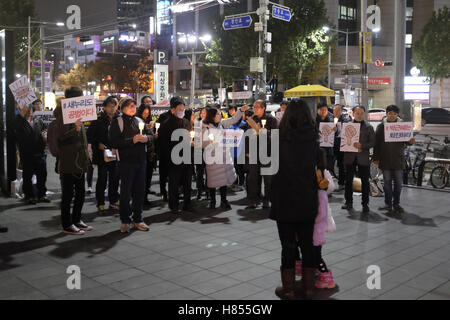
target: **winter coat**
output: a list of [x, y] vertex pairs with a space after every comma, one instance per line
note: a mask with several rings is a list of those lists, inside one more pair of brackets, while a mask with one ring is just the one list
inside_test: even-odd
[[77, 131], [74, 123], [63, 125], [62, 109], [59, 105], [54, 111], [55, 121], [54, 129], [52, 134], [55, 134], [58, 147], [58, 172], [61, 174], [71, 174], [80, 175], [87, 172], [91, 165], [89, 157], [87, 143], [88, 145], [84, 124], [82, 124], [80, 131]]
[[270, 219], [286, 223], [299, 223], [314, 222], [317, 214], [318, 206], [318, 187], [316, 173], [316, 167], [323, 169], [324, 165], [324, 161], [317, 138], [312, 130], [308, 129], [302, 129], [293, 132], [287, 139], [280, 136], [279, 156], [279, 169], [272, 179], [271, 192], [271, 204]]
[[[171, 113], [165, 121], [161, 125], [158, 131], [157, 148], [160, 161], [160, 166], [165, 165], [169, 167], [180, 166], [172, 162], [171, 153], [174, 147], [182, 141], [182, 137], [177, 141], [171, 141], [172, 134], [175, 130], [180, 129], [184, 129], [188, 132], [191, 127], [190, 122], [184, 118], [180, 119]], [[182, 150], [179, 155], [181, 156], [183, 155]]]
[[[370, 148], [374, 147], [375, 143], [375, 134], [372, 126], [364, 121], [362, 120], [360, 130], [359, 142], [362, 146], [361, 145], [362, 152], [344, 152], [344, 165], [352, 165], [356, 159], [358, 165], [369, 166], [369, 152]], [[356, 123], [355, 121], [352, 122]]]
[[119, 117], [113, 120], [110, 126], [109, 135], [110, 144], [112, 148], [118, 149], [119, 153], [119, 160], [123, 162], [135, 164], [145, 163], [147, 156], [147, 145], [153, 143], [154, 138], [152, 133], [144, 127], [142, 134], [147, 136], [147, 143], [140, 143], [142, 142], [134, 143], [133, 140], [133, 136], [140, 134], [139, 125], [140, 119], [135, 116], [131, 117], [123, 113], [121, 117], [123, 120], [123, 131], [120, 130], [118, 121]]
[[89, 142], [92, 147], [93, 152], [92, 159], [92, 163], [98, 165], [103, 165], [105, 164], [103, 151], [98, 148], [99, 144], [101, 143], [106, 146], [107, 149], [112, 149], [111, 144], [109, 138], [109, 128], [113, 120], [117, 118], [119, 115], [114, 115], [112, 120], [108, 117], [106, 113], [102, 112], [98, 115], [98, 119], [92, 122], [87, 131], [88, 144]]
[[24, 117], [18, 114], [15, 119], [14, 125], [15, 131], [15, 140], [19, 150], [22, 159], [29, 157], [37, 156], [41, 156], [45, 154], [45, 147], [46, 145], [44, 140], [42, 134], [44, 127], [42, 120], [35, 118], [31, 125]]
[[[377, 127], [375, 137], [376, 135], [374, 150], [373, 155], [373, 159], [379, 161], [379, 168], [382, 170], [405, 170], [405, 148], [408, 143], [406, 142], [385, 142], [384, 131], [384, 126], [387, 121], [386, 117]], [[400, 122], [403, 120], [399, 119], [395, 122]]]
[[217, 188], [233, 184], [236, 180], [237, 176], [234, 167], [234, 163], [231, 152], [235, 149], [233, 148], [226, 148], [218, 147], [211, 151], [208, 149], [213, 147], [211, 146], [208, 137], [212, 129], [221, 130], [234, 127], [232, 126], [239, 122], [242, 117], [242, 112], [238, 109], [232, 118], [225, 119], [220, 122], [217, 127], [212, 124], [202, 124], [202, 146], [205, 150], [205, 153], [214, 157], [216, 156], [215, 152], [222, 152], [222, 163], [215, 163], [209, 164], [206, 159], [207, 187], [210, 188]]
[[[267, 143], [268, 143], [267, 147], [267, 151], [269, 158], [271, 154], [271, 130], [273, 129], [277, 129], [278, 127], [278, 120], [269, 114], [265, 113], [261, 118], [256, 117], [258, 116], [253, 116], [252, 118], [255, 122], [255, 123], [260, 125], [261, 129], [262, 127], [261, 120], [265, 119], [266, 120], [265, 129], [267, 129], [267, 136], [268, 134]], [[250, 148], [250, 141], [249, 137], [245, 137], [245, 154], [249, 154]], [[243, 126], [240, 127], [245, 131], [249, 130], [253, 130], [250, 125], [247, 123]], [[257, 147], [257, 160], [259, 164], [260, 162], [259, 151], [259, 136], [258, 134]]]

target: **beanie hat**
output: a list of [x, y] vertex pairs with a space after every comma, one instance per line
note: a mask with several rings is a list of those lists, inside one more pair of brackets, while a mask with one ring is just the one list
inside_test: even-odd
[[386, 109], [386, 113], [393, 111], [394, 112], [398, 114], [399, 114], [399, 108], [395, 105], [389, 105]]

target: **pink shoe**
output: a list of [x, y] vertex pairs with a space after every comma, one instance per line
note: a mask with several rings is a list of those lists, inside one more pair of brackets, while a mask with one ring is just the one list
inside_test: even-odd
[[303, 261], [300, 260], [296, 261], [295, 268], [295, 272], [296, 276], [302, 276], [302, 262]]
[[335, 287], [336, 285], [333, 278], [331, 271], [329, 270], [328, 272], [324, 273], [319, 273], [319, 279], [315, 281], [315, 287], [321, 289], [328, 288], [326, 289], [331, 289]]

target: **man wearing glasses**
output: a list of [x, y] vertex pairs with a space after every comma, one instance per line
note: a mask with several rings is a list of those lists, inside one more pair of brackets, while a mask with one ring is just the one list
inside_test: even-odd
[[[257, 142], [257, 155], [251, 155], [250, 152], [249, 143], [245, 143], [246, 149], [246, 162], [248, 165], [247, 188], [247, 196], [249, 205], [245, 209], [256, 209], [261, 197], [261, 183], [264, 179], [264, 196], [262, 197], [263, 203], [263, 208], [266, 209], [270, 207], [269, 203], [270, 195], [270, 185], [272, 176], [268, 175], [261, 175], [261, 167], [268, 167], [271, 163], [262, 165], [259, 153], [260, 143], [260, 137], [266, 134], [268, 143], [267, 148], [267, 156], [270, 157], [271, 131], [273, 129], [278, 129], [278, 123], [276, 118], [266, 113], [266, 102], [262, 100], [256, 100], [253, 106], [254, 115], [247, 120], [247, 124], [242, 127], [245, 131], [250, 130], [255, 130]], [[256, 164], [249, 162], [254, 157], [257, 159]], [[249, 139], [251, 144], [251, 139]]]

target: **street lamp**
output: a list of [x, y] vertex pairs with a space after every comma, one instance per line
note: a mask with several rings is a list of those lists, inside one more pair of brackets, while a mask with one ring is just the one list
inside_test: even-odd
[[[330, 28], [327, 26], [325, 26], [321, 29], [325, 32], [331, 31], [339, 33], [342, 33], [346, 35], [346, 46], [345, 61], [345, 65], [347, 69], [348, 63], [348, 35], [351, 34], [355, 34], [360, 32], [358, 31], [347, 31], [343, 31], [335, 29]], [[328, 87], [331, 88], [331, 46], [329, 46], [329, 51], [328, 72]], [[345, 89], [347, 89], [348, 83], [348, 75], [345, 75], [346, 80], [345, 83]]]
[[45, 67], [44, 54], [44, 25], [55, 25], [62, 28], [65, 24], [62, 22], [53, 22], [35, 21], [31, 20], [31, 16], [28, 16], [28, 58], [27, 62], [28, 66], [28, 79], [30, 82], [31, 74], [31, 69], [30, 65], [31, 59], [31, 24], [36, 24], [40, 25], [40, 31], [41, 53], [41, 86], [42, 96], [44, 96], [45, 89], [44, 74]]

